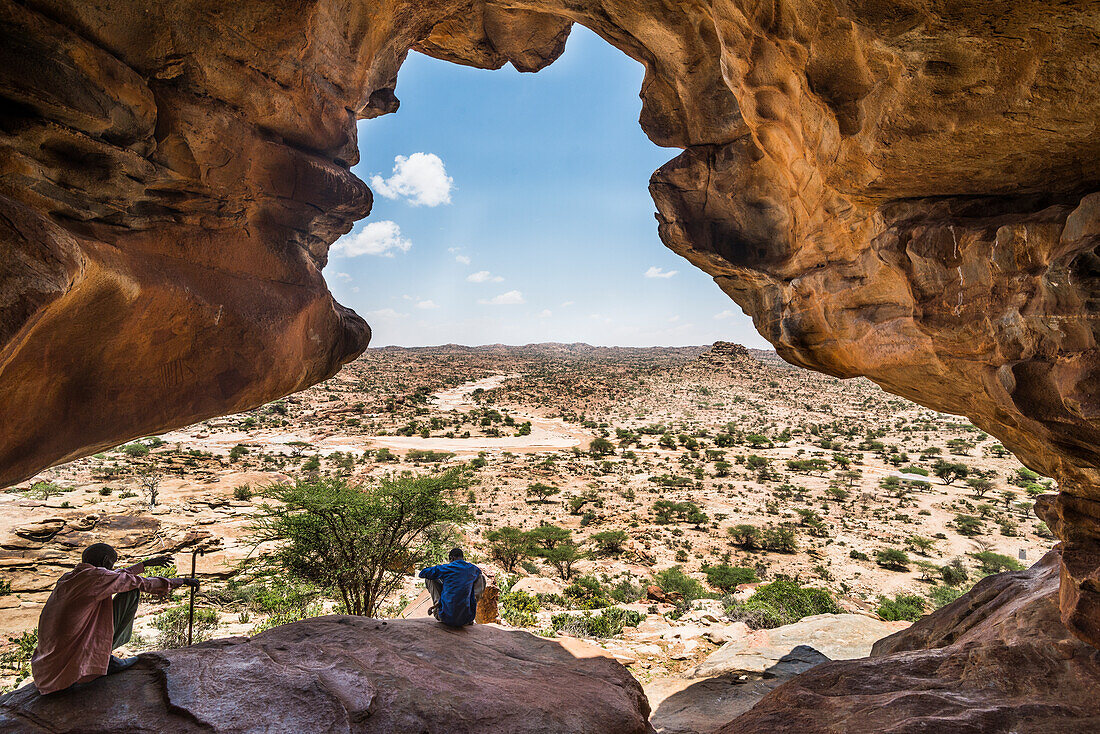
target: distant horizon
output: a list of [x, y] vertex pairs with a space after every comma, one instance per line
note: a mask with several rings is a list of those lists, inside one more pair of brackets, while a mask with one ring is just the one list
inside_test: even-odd
[[675, 349], [711, 347], [719, 341], [736, 344], [755, 351], [776, 352], [775, 348], [770, 345], [766, 348], [745, 345], [729, 339], [723, 339], [707, 343], [657, 345], [597, 344], [581, 341], [568, 342], [554, 341], [530, 342], [519, 344], [496, 342], [476, 344], [467, 344], [452, 342], [433, 344], [413, 345], [387, 344], [377, 345], [372, 343], [367, 349], [397, 348], [402, 349], [425, 349], [445, 347], [461, 347], [470, 348], [493, 347], [525, 347], [550, 345], [571, 346], [585, 346], [595, 348], [620, 349]]

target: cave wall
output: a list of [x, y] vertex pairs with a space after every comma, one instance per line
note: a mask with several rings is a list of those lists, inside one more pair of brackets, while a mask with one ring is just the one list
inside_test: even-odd
[[1100, 644], [1100, 512], [1096, 324], [1100, 289], [1100, 135], [1100, 7], [1096, 3], [971, 0], [779, 0], [683, 3], [618, 0], [401, 1], [285, 0], [279, 2], [0, 0], [0, 417], [0, 485], [11, 484], [52, 465], [126, 440], [254, 406], [324, 379], [365, 349], [371, 332], [362, 319], [333, 301], [321, 275], [329, 245], [371, 210], [371, 192], [349, 169], [357, 160], [355, 121], [397, 111], [397, 73], [409, 48], [461, 64], [537, 71], [562, 53], [571, 23], [582, 23], [645, 66], [640, 125], [655, 143], [683, 150], [650, 181], [662, 241], [713, 277], [789, 362], [843, 377], [866, 375], [887, 390], [939, 410], [966, 415], [1035, 469], [1057, 479], [1061, 491], [1036, 505], [1063, 544], [1062, 619], [1083, 638]]

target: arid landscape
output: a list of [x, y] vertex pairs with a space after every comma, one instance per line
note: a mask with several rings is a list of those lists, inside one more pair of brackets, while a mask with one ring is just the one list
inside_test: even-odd
[[[0, 607], [8, 686], [25, 675], [27, 640], [51, 586], [91, 541], [111, 541], [132, 562], [160, 551], [173, 552], [180, 575], [189, 573], [193, 550], [203, 586], [198, 601], [201, 637], [245, 635], [294, 619], [339, 611], [337, 599], [262, 571], [271, 543], [257, 543], [252, 529], [267, 486], [329, 475], [357, 485], [404, 472], [433, 475], [455, 467], [465, 477], [471, 520], [453, 529], [453, 540], [494, 579], [500, 592], [501, 624], [543, 634], [587, 637], [624, 663], [643, 684], [659, 687], [703, 664], [725, 642], [794, 620], [758, 620], [746, 602], [758, 587], [780, 580], [829, 591], [838, 609], [877, 622], [860, 633], [866, 645], [954, 599], [985, 575], [1032, 564], [1054, 545], [1050, 532], [1031, 512], [1031, 495], [1051, 491], [1051, 482], [1028, 471], [994, 439], [959, 417], [940, 414], [885, 393], [864, 379], [840, 380], [787, 366], [775, 354], [721, 342], [711, 346], [672, 348], [598, 348], [580, 344], [372, 349], [328, 381], [258, 409], [133, 442], [44, 472], [0, 494], [0, 533], [5, 585]], [[184, 591], [171, 600], [146, 599], [128, 653], [179, 645]], [[411, 575], [383, 602], [382, 616], [424, 615], [412, 604], [422, 588]], [[625, 621], [600, 628], [573, 619], [598, 619], [615, 607], [626, 611]], [[548, 552], [545, 526], [559, 528], [558, 553]], [[509, 547], [508, 533], [531, 538]]]

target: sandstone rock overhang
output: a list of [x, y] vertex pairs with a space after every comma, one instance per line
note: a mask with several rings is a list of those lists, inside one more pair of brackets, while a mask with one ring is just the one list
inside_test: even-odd
[[523, 632], [479, 625], [455, 630], [428, 619], [383, 621], [360, 617], [332, 616], [305, 620], [268, 630], [250, 639], [232, 638], [143, 655], [132, 669], [64, 691], [41, 697], [31, 684], [0, 698], [0, 732], [25, 734], [97, 731], [101, 734], [143, 732], [354, 732], [358, 734], [412, 732], [540, 734], [557, 731], [578, 734], [651, 734], [648, 703], [641, 688], [624, 667], [595, 648], [573, 647]]
[[330, 243], [370, 211], [371, 193], [348, 169], [357, 161], [356, 121], [397, 110], [396, 77], [408, 49], [483, 68], [540, 69], [562, 53], [571, 23], [582, 23], [645, 66], [640, 125], [656, 144], [684, 149], [649, 182], [664, 243], [713, 276], [789, 362], [843, 377], [865, 375], [886, 389], [936, 409], [966, 415], [1037, 470], [1058, 480], [1061, 493], [1038, 507], [1064, 545], [1061, 604], [1066, 625], [1100, 644], [1100, 379], [1096, 341], [1100, 287], [1100, 84], [1100, 6], [1090, 0], [989, 2], [781, 0], [681, 5], [618, 0], [499, 0], [241, 2], [205, 9], [163, 0], [0, 0], [0, 358], [0, 486], [110, 444], [256, 405], [325, 378], [367, 347], [369, 328], [331, 299], [321, 275]]
[[1028, 570], [985, 578], [960, 599], [915, 623], [912, 627], [876, 642], [870, 658], [825, 662], [776, 688], [752, 709], [717, 730], [716, 734], [825, 734], [829, 732], [953, 732], [1035, 734], [1042, 732], [1088, 734], [1100, 730], [1100, 703], [1095, 694], [1100, 685], [1100, 651], [1074, 637], [1061, 622], [1058, 605], [1060, 554], [1054, 550]]

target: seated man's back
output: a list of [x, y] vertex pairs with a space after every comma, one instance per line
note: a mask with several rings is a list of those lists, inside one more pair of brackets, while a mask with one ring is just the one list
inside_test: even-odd
[[427, 568], [421, 571], [419, 576], [430, 581], [437, 581], [442, 587], [435, 612], [436, 619], [447, 625], [457, 627], [465, 626], [473, 622], [476, 614], [478, 595], [477, 582], [482, 577], [481, 569], [460, 557], [447, 563]]

